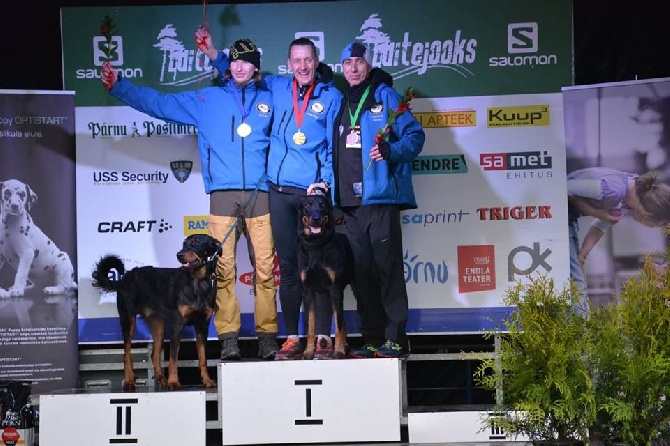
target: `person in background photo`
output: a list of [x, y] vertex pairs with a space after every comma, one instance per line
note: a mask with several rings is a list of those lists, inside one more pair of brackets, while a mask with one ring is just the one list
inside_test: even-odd
[[[588, 289], [584, 271], [584, 264], [590, 252], [610, 227], [620, 221], [626, 211], [632, 212], [633, 219], [647, 227], [660, 227], [670, 223], [670, 186], [660, 181], [655, 174], [648, 172], [641, 175], [604, 167], [592, 167], [572, 171], [567, 175], [570, 255], [570, 276], [581, 292], [579, 313], [585, 314], [589, 312]], [[595, 217], [581, 243], [579, 239], [579, 226], [578, 219], [582, 216]]]
[[379, 144], [376, 139], [378, 131], [385, 128], [391, 115], [401, 106], [402, 97], [394, 90], [392, 76], [379, 68], [372, 68], [372, 50], [358, 42], [352, 42], [345, 47], [341, 55], [344, 76], [348, 84], [339, 118], [339, 135], [335, 143], [334, 157], [335, 179], [334, 202], [343, 210], [347, 235], [352, 248], [354, 260], [354, 286], [361, 332], [366, 343], [361, 347], [350, 351], [350, 356], [357, 358], [386, 357], [396, 358], [409, 356], [410, 348], [406, 328], [409, 307], [404, 272], [400, 211], [407, 209], [416, 209], [417, 205], [413, 188], [411, 163], [422, 151], [425, 140], [423, 128], [408, 108], [392, 120], [389, 134]]
[[[271, 223], [279, 261], [280, 279], [279, 295], [287, 339], [275, 356], [275, 360], [286, 360], [300, 358], [304, 349], [299, 336], [299, 323], [303, 296], [297, 267], [300, 222], [298, 204], [310, 186], [318, 185], [328, 190], [333, 181], [332, 148], [335, 131], [335, 122], [342, 100], [342, 94], [334, 87], [332, 70], [326, 64], [320, 63], [315, 45], [310, 39], [300, 38], [290, 42], [287, 65], [294, 74], [293, 78], [269, 74], [263, 78], [273, 95], [274, 121], [271, 136], [268, 164], [268, 177]], [[330, 359], [333, 354], [333, 344], [330, 336], [332, 324], [332, 309], [316, 306], [316, 350], [314, 359]], [[230, 57], [214, 48], [210, 33], [202, 27], [196, 31], [195, 39], [199, 47], [219, 72], [225, 72], [230, 62]]]
[[255, 328], [258, 339], [258, 357], [271, 361], [277, 351], [278, 319], [276, 301], [276, 286], [273, 272], [275, 251], [271, 228], [268, 189], [266, 181], [266, 163], [269, 147], [273, 107], [272, 96], [262, 80], [260, 72], [260, 54], [254, 43], [247, 39], [240, 39], [230, 46], [230, 65], [224, 72], [224, 80], [221, 86], [173, 94], [160, 94], [154, 89], [136, 86], [126, 79], [118, 79], [116, 73], [109, 63], [103, 64], [102, 81], [111, 95], [137, 110], [159, 119], [195, 126], [198, 131], [198, 145], [205, 191], [210, 197], [208, 233], [222, 243], [222, 253], [217, 262], [217, 310], [213, 319], [217, 334], [221, 344], [221, 360], [238, 360], [241, 356], [238, 340], [241, 323], [240, 305], [235, 291], [237, 276], [235, 256], [240, 227], [247, 240], [250, 260], [254, 270], [254, 306]]

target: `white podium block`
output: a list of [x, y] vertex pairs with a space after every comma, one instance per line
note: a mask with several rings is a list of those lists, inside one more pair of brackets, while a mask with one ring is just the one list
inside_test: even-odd
[[75, 445], [98, 446], [121, 445], [167, 445], [184, 444], [206, 446], [206, 402], [205, 391], [183, 391], [132, 393], [97, 393], [51, 394], [40, 395], [39, 410], [40, 414], [39, 441], [40, 446], [70, 446]]
[[498, 425], [486, 423], [487, 415], [492, 412], [480, 411], [455, 411], [451, 412], [408, 413], [408, 431], [410, 443], [438, 443], [445, 444], [449, 443], [492, 442], [518, 442], [526, 444], [530, 441], [523, 436], [510, 437]]
[[222, 439], [224, 445], [343, 442], [400, 441], [401, 397], [400, 384], [401, 376], [399, 359], [363, 359], [295, 361], [220, 363], [218, 367], [219, 402], [220, 408], [219, 415], [222, 421]]

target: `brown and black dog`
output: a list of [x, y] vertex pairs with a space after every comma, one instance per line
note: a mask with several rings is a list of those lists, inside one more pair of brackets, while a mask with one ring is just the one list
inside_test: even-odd
[[[210, 319], [217, 309], [216, 302], [215, 270], [216, 258], [220, 253], [220, 242], [207, 235], [198, 234], [189, 236], [184, 240], [182, 249], [177, 253], [177, 259], [183, 266], [179, 268], [159, 268], [151, 266], [136, 267], [126, 272], [123, 262], [117, 255], [107, 255], [98, 261], [93, 272], [94, 286], [107, 291], [117, 291], [117, 305], [124, 346], [124, 390], [135, 390], [135, 376], [131, 351], [131, 344], [136, 326], [136, 315], [141, 315], [150, 327], [153, 341], [152, 361], [157, 383], [172, 390], [181, 388], [177, 368], [178, 355], [182, 331], [187, 324], [194, 326], [199, 367], [202, 382], [205, 387], [215, 387], [216, 383], [209, 376], [205, 354], [205, 349]], [[172, 330], [170, 341], [168, 377], [164, 376], [161, 364], [161, 357], [166, 325], [170, 323]], [[111, 280], [109, 273], [114, 268], [122, 277], [117, 281]]]
[[300, 207], [301, 226], [299, 236], [298, 265], [299, 277], [303, 287], [304, 297], [303, 306], [308, 325], [307, 334], [307, 344], [303, 355], [303, 359], [314, 359], [316, 337], [315, 328], [315, 309], [316, 299], [325, 297], [329, 301], [323, 303], [326, 307], [331, 305], [335, 322], [335, 341], [333, 357], [339, 359], [346, 357], [346, 341], [347, 335], [343, 307], [344, 289], [351, 284], [353, 257], [347, 237], [343, 234], [336, 232], [335, 219], [333, 215], [333, 208], [329, 198], [324, 192], [319, 190], [316, 194], [308, 195], [303, 198]]

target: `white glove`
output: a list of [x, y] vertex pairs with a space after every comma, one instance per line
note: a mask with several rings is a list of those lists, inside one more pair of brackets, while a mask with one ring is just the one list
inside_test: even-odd
[[307, 191], [307, 195], [312, 195], [327, 194], [327, 193], [329, 189], [328, 185], [324, 182], [320, 182], [318, 183], [313, 183], [308, 187]]

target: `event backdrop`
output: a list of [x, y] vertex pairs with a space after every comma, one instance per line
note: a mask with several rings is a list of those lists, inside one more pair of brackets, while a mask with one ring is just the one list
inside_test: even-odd
[[34, 394], [75, 386], [78, 374], [77, 326], [76, 254], [74, 186], [75, 154], [74, 92], [0, 90], [0, 203], [0, 212], [3, 230], [0, 236], [0, 381], [29, 381]]
[[[262, 72], [287, 75], [286, 58], [289, 41], [302, 36], [315, 40], [322, 60], [332, 66], [342, 84], [340, 50], [353, 39], [372, 45], [375, 63], [393, 75], [398, 91], [413, 85], [419, 96], [411, 105], [428, 134], [424, 150], [413, 166], [419, 209], [402, 213], [406, 273], [411, 311], [408, 329], [411, 333], [458, 333], [479, 331], [507, 312], [501, 301], [507, 287], [531, 274], [548, 274], [563, 283], [568, 277], [564, 135], [561, 87], [572, 83], [571, 30], [571, 1], [563, 0], [546, 5], [527, 0], [504, 4], [479, 0], [468, 3], [432, 0], [413, 1], [411, 11], [405, 1], [368, 1], [234, 5], [208, 5], [204, 19], [217, 45], [224, 49], [236, 38], [249, 37], [262, 48]], [[211, 72], [192, 40], [196, 27], [203, 22], [203, 8], [196, 6], [62, 9], [65, 88], [77, 89], [77, 213], [80, 296], [80, 342], [118, 342], [120, 338], [113, 295], [101, 294], [92, 288], [90, 275], [94, 262], [107, 251], [122, 255], [129, 267], [141, 265], [176, 266], [175, 254], [183, 237], [194, 232], [205, 232], [208, 201], [203, 189], [193, 127], [159, 121], [135, 111], [108, 97], [100, 81], [99, 67], [108, 55], [105, 39], [99, 35], [99, 23], [108, 14], [116, 26], [109, 58], [120, 73], [135, 83], [167, 93], [211, 86]], [[244, 313], [242, 336], [253, 336], [251, 270], [243, 242], [238, 248], [238, 292]], [[353, 298], [349, 294], [345, 304], [351, 333], [357, 332]], [[149, 337], [145, 329], [137, 338]]]

